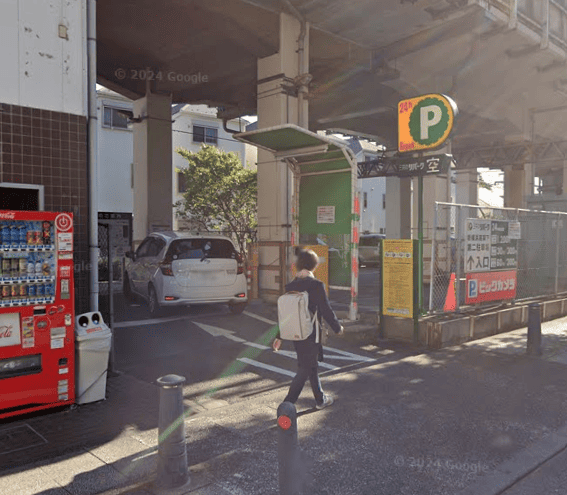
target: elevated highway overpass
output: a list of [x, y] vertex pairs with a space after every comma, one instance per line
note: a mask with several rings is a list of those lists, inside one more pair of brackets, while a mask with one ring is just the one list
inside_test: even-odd
[[[395, 3], [370, 0], [152, 0], [97, 0], [97, 82], [137, 101], [134, 115], [135, 146], [138, 198], [133, 235], [139, 239], [152, 226], [166, 221], [167, 211], [162, 199], [170, 187], [171, 157], [165, 145], [155, 152], [167, 135], [170, 103], [203, 103], [220, 108], [219, 116], [226, 119], [249, 114], [259, 115], [259, 129], [289, 123], [318, 130], [364, 136], [383, 144], [393, 152], [397, 145], [397, 101], [425, 93], [446, 93], [458, 103], [460, 113], [448, 148], [457, 159], [458, 176], [469, 196], [461, 202], [476, 202], [476, 167], [500, 168], [505, 171], [506, 206], [567, 210], [563, 184], [567, 184], [567, 57], [567, 4], [565, 0], [401, 0]], [[289, 243], [289, 173], [267, 151], [259, 150], [259, 210], [261, 239]], [[397, 181], [388, 186], [389, 237], [408, 237], [410, 232], [409, 179], [387, 179]], [[450, 201], [450, 188], [433, 178], [425, 191], [429, 201]], [[543, 194], [533, 195], [537, 177]], [[278, 280], [266, 281], [266, 285], [280, 285]], [[161, 185], [157, 193], [148, 184]]]
[[[98, 0], [98, 81], [136, 100], [146, 94], [146, 82], [142, 74], [120, 78], [116, 69], [135, 70], [150, 68], [161, 73], [161, 78], [150, 81], [152, 91], [171, 94], [173, 102], [204, 103], [223, 108], [226, 116], [257, 114], [258, 60], [279, 52], [279, 13], [286, 13], [310, 23], [307, 73], [311, 75], [309, 90], [309, 130], [343, 130], [372, 137], [394, 149], [396, 145], [396, 105], [400, 98], [436, 91], [452, 96], [459, 105], [460, 114], [452, 140], [453, 152], [466, 166], [519, 166], [517, 157], [510, 161], [482, 158], [487, 155], [472, 152], [479, 148], [498, 148], [513, 141], [525, 147], [530, 140], [560, 142], [567, 138], [564, 124], [567, 113], [567, 9], [564, 0], [517, 0], [499, 1], [463, 0], [379, 2], [372, 0], [226, 0], [199, 1]], [[553, 176], [548, 183], [562, 177], [563, 152], [555, 160], [539, 159], [534, 174], [539, 177]], [[300, 80], [284, 80], [285, 91], [297, 95]], [[177, 76], [200, 74], [208, 76], [206, 82], [192, 83]], [[532, 154], [522, 154], [519, 161], [528, 162]]]

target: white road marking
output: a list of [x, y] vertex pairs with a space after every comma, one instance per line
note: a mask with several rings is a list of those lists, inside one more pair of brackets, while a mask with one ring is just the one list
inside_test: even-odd
[[[371, 362], [375, 361], [375, 359], [359, 355], [345, 351], [328, 347], [324, 347], [325, 351], [330, 351], [343, 356], [347, 356], [343, 359], [346, 359], [346, 357], [355, 358], [361, 361]], [[338, 355], [336, 358], [339, 359]]]
[[[298, 355], [294, 352], [290, 351], [285, 351], [281, 350], [277, 352], [277, 354], [294, 359], [296, 359]], [[338, 369], [338, 367], [324, 362], [320, 362], [318, 363], [319, 367], [321, 367], [326, 368], [332, 370]], [[326, 358], [330, 356], [325, 356], [325, 358]]]
[[261, 316], [247, 311], [243, 311], [243, 314], [256, 319], [265, 323], [272, 325], [276, 325], [278, 323]]
[[[345, 351], [339, 350], [324, 346], [324, 350], [333, 352], [341, 355], [345, 357], [337, 356], [331, 356], [327, 355], [326, 357], [337, 359], [351, 360], [355, 360], [368, 362], [375, 361], [375, 359], [362, 356], [351, 353]], [[252, 317], [269, 324], [276, 324], [276, 322], [254, 314], [244, 310], [243, 314]]]
[[143, 320], [137, 321], [115, 322], [113, 326], [115, 328], [125, 328], [137, 326], [150, 325], [169, 322], [174, 321], [182, 320], [186, 320], [188, 318], [185, 316], [181, 317], [177, 316], [178, 317], [169, 317], [154, 319]]
[[233, 331], [226, 330], [218, 327], [205, 324], [193, 321], [193, 323], [211, 335], [215, 337], [222, 336], [234, 341], [242, 343], [246, 343], [245, 339], [235, 336]]
[[254, 366], [268, 370], [277, 373], [287, 376], [294, 377], [295, 373], [285, 369], [273, 366], [266, 364], [247, 358], [237, 358], [238, 361]]

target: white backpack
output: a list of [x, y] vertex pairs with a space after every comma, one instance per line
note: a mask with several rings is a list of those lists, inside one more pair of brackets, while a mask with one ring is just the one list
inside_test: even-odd
[[307, 292], [289, 291], [278, 298], [278, 321], [281, 339], [294, 341], [305, 340], [312, 333], [314, 323], [316, 326], [316, 342], [319, 343], [319, 323], [316, 312], [312, 319], [308, 307], [309, 297]]

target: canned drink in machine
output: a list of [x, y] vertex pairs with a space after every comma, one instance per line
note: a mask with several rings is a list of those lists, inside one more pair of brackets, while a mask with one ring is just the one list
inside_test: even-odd
[[10, 285], [2, 285], [0, 291], [1, 289], [1, 296], [4, 301], [9, 300], [11, 297], [11, 290]]

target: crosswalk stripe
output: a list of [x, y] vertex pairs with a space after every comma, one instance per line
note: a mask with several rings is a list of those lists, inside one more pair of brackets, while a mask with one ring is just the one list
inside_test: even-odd
[[[285, 351], [281, 350], [277, 352], [277, 354], [294, 359], [296, 359], [298, 355], [294, 352], [290, 351]], [[320, 368], [321, 367], [333, 370], [338, 369], [338, 367], [324, 362], [319, 362], [318, 364]]]
[[237, 358], [238, 361], [254, 366], [278, 373], [287, 376], [294, 377], [295, 373], [288, 370], [266, 364], [252, 359], [246, 358]]
[[349, 357], [358, 359], [360, 361], [372, 362], [376, 360], [374, 358], [370, 358], [345, 351], [325, 346], [324, 349], [344, 356], [348, 356]]
[[261, 316], [247, 311], [243, 311], [243, 314], [256, 319], [265, 323], [272, 325], [276, 325], [278, 323]]

